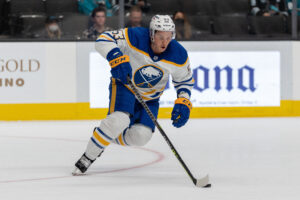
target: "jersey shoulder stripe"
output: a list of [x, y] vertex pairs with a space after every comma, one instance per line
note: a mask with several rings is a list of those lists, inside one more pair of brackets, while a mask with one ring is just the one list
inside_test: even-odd
[[164, 53], [165, 55], [163, 59], [161, 60], [164, 62], [166, 62], [180, 67], [185, 65], [187, 63], [188, 57], [187, 51], [184, 48], [180, 43], [175, 40], [172, 40], [169, 45], [167, 49]]

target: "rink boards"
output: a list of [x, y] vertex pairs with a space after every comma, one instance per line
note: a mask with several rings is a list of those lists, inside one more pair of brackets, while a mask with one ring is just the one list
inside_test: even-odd
[[[296, 56], [300, 54], [300, 42], [288, 41], [267, 42], [263, 41], [232, 42], [180, 42], [188, 50], [191, 61], [191, 67], [194, 73], [195, 85], [192, 98], [194, 106], [191, 117], [195, 118], [208, 117], [250, 117], [279, 116], [300, 116], [300, 58]], [[97, 60], [99, 55], [94, 51], [94, 42], [38, 42], [34, 43], [24, 42], [17, 42], [13, 43], [0, 43], [0, 120], [30, 120], [83, 119], [100, 119], [106, 116], [108, 100], [109, 69], [104, 62]], [[171, 83], [161, 98], [160, 118], [169, 118], [173, 101], [176, 95]]]

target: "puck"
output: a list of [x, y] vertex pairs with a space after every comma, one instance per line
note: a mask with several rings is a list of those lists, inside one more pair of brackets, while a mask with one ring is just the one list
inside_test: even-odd
[[210, 188], [211, 186], [211, 184], [207, 184], [207, 185], [203, 187], [205, 188]]

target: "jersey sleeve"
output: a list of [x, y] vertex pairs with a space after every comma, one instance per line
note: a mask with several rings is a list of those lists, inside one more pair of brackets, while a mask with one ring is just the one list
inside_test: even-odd
[[[172, 72], [172, 81], [177, 93], [177, 96], [180, 97], [184, 97], [189, 99], [191, 95], [191, 93], [194, 83], [193, 75], [190, 67], [190, 63], [188, 57], [184, 65], [180, 67], [175, 66], [177, 67], [177, 68], [173, 74]], [[181, 95], [182, 94], [184, 95]]]
[[123, 29], [119, 29], [121, 30], [107, 31], [106, 31], [99, 36], [96, 41], [95, 48], [104, 58], [107, 58], [107, 55], [112, 49], [116, 48], [120, 48], [120, 49], [124, 54], [125, 52], [126, 47], [125, 30]]

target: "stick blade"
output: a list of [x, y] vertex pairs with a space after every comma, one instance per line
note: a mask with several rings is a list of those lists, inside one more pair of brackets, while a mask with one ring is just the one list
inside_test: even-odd
[[211, 187], [211, 184], [209, 182], [209, 177], [207, 174], [206, 176], [200, 179], [196, 179], [196, 184], [194, 184], [198, 187]]

